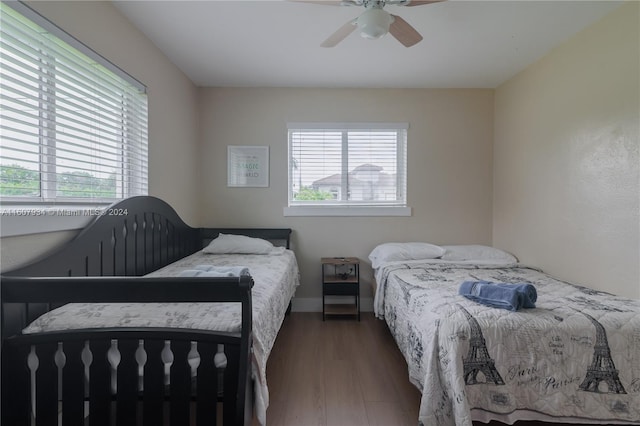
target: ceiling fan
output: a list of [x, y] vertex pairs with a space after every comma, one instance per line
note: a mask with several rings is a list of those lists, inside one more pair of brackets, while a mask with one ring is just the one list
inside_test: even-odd
[[358, 28], [362, 37], [370, 39], [378, 39], [389, 33], [405, 46], [410, 47], [420, 42], [423, 38], [409, 23], [399, 16], [391, 14], [383, 9], [387, 5], [412, 6], [427, 5], [445, 0], [344, 0], [340, 1], [306, 0], [294, 0], [299, 2], [339, 6], [363, 6], [366, 10], [361, 15], [345, 24], [325, 40], [320, 46], [325, 47], [334, 47]]

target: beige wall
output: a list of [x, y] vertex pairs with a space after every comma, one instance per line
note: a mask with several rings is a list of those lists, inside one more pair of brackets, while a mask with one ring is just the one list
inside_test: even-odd
[[640, 298], [639, 135], [640, 58], [639, 3], [630, 2], [568, 41], [497, 89], [495, 95], [494, 192], [493, 243], [516, 253], [523, 262], [536, 265], [561, 278], [618, 294]]
[[[301, 298], [320, 298], [320, 256], [355, 255], [363, 258], [363, 290], [367, 296], [371, 274], [365, 257], [377, 243], [392, 240], [424, 240], [439, 243], [486, 243], [512, 251], [525, 262], [535, 264], [560, 277], [632, 297], [640, 297], [639, 246], [638, 65], [638, 3], [629, 4], [563, 45], [496, 90], [467, 90], [198, 89], [108, 2], [29, 2], [44, 15], [146, 84], [149, 88], [150, 124], [150, 192], [172, 204], [189, 224], [201, 226], [292, 226], [304, 283], [297, 295]], [[284, 217], [287, 179], [286, 123], [290, 121], [409, 121], [408, 204], [414, 209], [411, 217], [344, 218]], [[269, 188], [226, 188], [226, 149], [227, 145], [269, 145], [271, 150], [271, 180]], [[73, 236], [73, 231], [1, 239], [3, 270], [16, 266]]]
[[[192, 225], [198, 225], [198, 195], [200, 191], [197, 163], [199, 144], [197, 104], [197, 89], [186, 76], [165, 57], [147, 38], [130, 24], [111, 3], [106, 1], [68, 2], [43, 1], [27, 3], [33, 8], [63, 29], [146, 85], [148, 89], [149, 111], [149, 194], [162, 198], [174, 206], [185, 221]], [[10, 269], [49, 250], [57, 244], [72, 237], [73, 231], [4, 238], [0, 240], [2, 254], [1, 259], [2, 270]]]
[[[320, 256], [357, 256], [367, 263], [362, 268], [364, 292], [370, 296], [368, 283], [372, 277], [367, 256], [377, 243], [393, 240], [415, 241], [420, 240], [441, 243], [491, 243], [492, 189], [493, 90], [290, 89], [208, 88], [201, 91], [201, 115], [203, 142], [201, 163], [204, 189], [201, 201], [201, 223], [205, 226], [286, 226], [294, 229], [294, 240], [301, 269], [302, 285], [296, 296], [304, 298], [321, 298]], [[332, 122], [408, 122], [408, 203], [413, 209], [412, 217], [283, 217], [283, 209], [287, 204], [287, 122], [305, 122], [309, 121]], [[268, 145], [270, 149], [270, 188], [227, 188], [226, 183], [226, 151], [228, 145]]]

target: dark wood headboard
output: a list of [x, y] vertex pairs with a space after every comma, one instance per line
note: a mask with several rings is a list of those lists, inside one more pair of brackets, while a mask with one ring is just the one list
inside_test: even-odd
[[130, 197], [110, 206], [71, 241], [63, 246], [56, 252], [25, 266], [2, 274], [9, 276], [137, 276], [144, 275], [194, 252], [200, 248], [200, 230], [189, 226], [180, 218], [171, 206], [159, 198], [147, 196]]
[[47, 255], [25, 266], [3, 273], [4, 276], [50, 277], [77, 276], [141, 276], [154, 271], [201, 249], [221, 233], [244, 235], [268, 240], [275, 244], [290, 248], [290, 240], [291, 228], [193, 228], [186, 224], [169, 204], [158, 198], [150, 196], [138, 196], [126, 199], [110, 206], [72, 240], [59, 248], [56, 252]]

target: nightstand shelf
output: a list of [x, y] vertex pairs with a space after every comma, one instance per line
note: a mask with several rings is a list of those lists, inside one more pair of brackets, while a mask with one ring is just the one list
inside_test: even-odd
[[[354, 257], [321, 257], [323, 294], [323, 320], [329, 315], [349, 315], [356, 316], [360, 321], [360, 305], [359, 284], [360, 280], [359, 267], [359, 259]], [[329, 296], [333, 299], [341, 298], [345, 298], [345, 303], [327, 303], [326, 297]]]

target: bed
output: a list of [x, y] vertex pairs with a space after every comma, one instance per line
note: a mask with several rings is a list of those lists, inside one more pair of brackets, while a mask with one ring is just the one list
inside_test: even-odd
[[[640, 302], [560, 281], [537, 269], [522, 265], [508, 253], [487, 246], [436, 246], [425, 243], [385, 243], [375, 248], [370, 257], [375, 275], [374, 311], [377, 317], [385, 320], [408, 365], [410, 380], [422, 393], [419, 415], [419, 424], [433, 426], [470, 426], [473, 421], [487, 422], [496, 420], [509, 424], [519, 420], [589, 424], [640, 424]], [[525, 283], [533, 285], [537, 292], [535, 308], [512, 311], [489, 306], [460, 295], [461, 283]]]
[[296, 257], [290, 249], [290, 229], [264, 229], [192, 228], [185, 224], [168, 204], [154, 197], [134, 197], [110, 206], [74, 239], [46, 258], [2, 275], [2, 424], [23, 425], [76, 424], [107, 425], [116, 424], [139, 425], [234, 425], [251, 424], [254, 414], [261, 424], [265, 424], [268, 395], [265, 364], [299, 281]]

